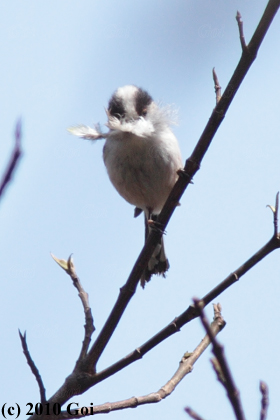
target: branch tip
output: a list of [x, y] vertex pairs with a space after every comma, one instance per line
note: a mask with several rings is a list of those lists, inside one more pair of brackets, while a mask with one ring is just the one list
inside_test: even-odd
[[215, 67], [213, 67], [212, 72], [214, 83], [214, 87], [216, 95], [216, 103], [217, 105], [221, 98], [221, 87], [219, 83], [219, 82], [215, 69]]
[[21, 117], [20, 117], [17, 122], [16, 124], [15, 133], [15, 140], [18, 147], [18, 148], [20, 147], [20, 143], [22, 136], [22, 121]]
[[247, 51], [247, 46], [245, 40], [243, 29], [243, 24], [242, 17], [239, 11], [237, 11], [236, 18], [238, 25], [239, 33], [240, 37], [240, 41], [243, 53], [245, 51]]
[[203, 420], [203, 418], [193, 410], [189, 407], [185, 407], [184, 409], [185, 411], [192, 419], [197, 420]]
[[26, 341], [26, 330], [23, 335], [20, 330], [19, 328], [18, 331], [21, 341]]
[[66, 260], [57, 258], [54, 254], [50, 253], [52, 258], [53, 258], [56, 263], [69, 275], [72, 277], [70, 278], [77, 277], [73, 260], [72, 254], [71, 253], [67, 261]]
[[29, 366], [38, 384], [41, 399], [41, 403], [42, 403], [46, 402], [46, 393], [44, 385], [40, 374], [39, 371], [31, 357], [27, 344], [26, 337], [26, 330], [23, 335], [20, 330], [18, 330], [21, 341], [23, 352], [26, 358], [27, 363]]
[[260, 381], [260, 391], [262, 395], [261, 403], [261, 407], [260, 420], [264, 420], [267, 418], [267, 414], [269, 402], [268, 392], [268, 388], [267, 384], [263, 381]]
[[276, 195], [275, 205], [275, 209], [278, 214], [279, 204], [279, 190]]
[[278, 220], [279, 202], [279, 192], [277, 192], [275, 202], [275, 207], [271, 205], [267, 205], [266, 207], [269, 207], [271, 210], [273, 214], [274, 232], [274, 237], [277, 238], [278, 238]]
[[70, 254], [70, 255], [67, 261], [68, 271], [69, 272], [72, 279], [75, 278], [77, 278], [77, 276], [74, 264], [73, 258], [73, 254]]

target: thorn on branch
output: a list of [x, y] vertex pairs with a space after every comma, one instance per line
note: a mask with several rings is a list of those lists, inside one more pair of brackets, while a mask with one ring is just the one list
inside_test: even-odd
[[40, 393], [41, 403], [45, 403], [46, 401], [46, 393], [43, 382], [38, 369], [35, 364], [30, 355], [27, 344], [26, 337], [26, 331], [23, 336], [20, 331], [19, 329], [19, 334], [21, 341], [23, 352], [26, 358], [28, 364], [37, 381], [39, 388]]
[[269, 403], [268, 392], [268, 387], [266, 383], [262, 381], [260, 381], [260, 391], [262, 395], [261, 404], [261, 409], [260, 420], [266, 420], [267, 416], [267, 412]]
[[221, 86], [220, 86], [218, 78], [216, 73], [215, 68], [213, 68], [212, 73], [213, 74], [214, 86], [216, 97], [216, 103], [217, 105], [221, 98]]
[[242, 50], [244, 52], [248, 50], [245, 40], [243, 29], [243, 24], [242, 17], [239, 11], [237, 11], [236, 19], [238, 24], [240, 39]]
[[21, 127], [21, 120], [19, 119], [16, 125], [15, 133], [14, 138], [15, 136], [15, 144], [14, 149], [11, 156], [10, 161], [4, 174], [3, 177], [2, 181], [0, 185], [0, 197], [2, 196], [3, 192], [8, 184], [11, 180], [16, 168], [18, 161], [22, 154], [21, 147], [22, 130]]

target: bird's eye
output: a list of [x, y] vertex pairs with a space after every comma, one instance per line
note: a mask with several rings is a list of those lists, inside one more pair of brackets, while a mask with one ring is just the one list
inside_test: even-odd
[[125, 110], [122, 102], [120, 99], [113, 95], [113, 96], [109, 102], [108, 109], [110, 114], [115, 117], [119, 119], [119, 120], [125, 116]]
[[146, 108], [142, 110], [142, 116], [146, 116], [147, 114], [147, 109]]

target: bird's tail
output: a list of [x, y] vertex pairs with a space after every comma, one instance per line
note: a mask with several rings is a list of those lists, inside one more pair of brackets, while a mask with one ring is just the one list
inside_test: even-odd
[[[161, 237], [149, 261], [147, 266], [144, 271], [141, 277], [141, 285], [144, 289], [146, 283], [150, 280], [152, 275], [155, 274], [161, 275], [165, 278], [165, 274], [170, 267], [169, 262], [167, 258], [165, 253], [164, 242], [163, 237]], [[145, 239], [146, 241], [151, 229], [148, 223], [146, 216], [145, 217]], [[156, 216], [153, 215], [152, 217], [155, 222], [156, 220]]]

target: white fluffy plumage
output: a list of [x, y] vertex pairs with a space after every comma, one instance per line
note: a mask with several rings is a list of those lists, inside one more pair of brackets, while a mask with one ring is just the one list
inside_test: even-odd
[[[99, 124], [93, 128], [83, 126], [73, 127], [68, 131], [80, 137], [94, 140], [105, 138], [106, 140], [103, 152], [104, 161], [110, 179], [112, 183], [122, 197], [137, 208], [136, 215], [143, 209], [146, 220], [146, 238], [149, 232], [147, 221], [151, 218], [156, 221], [156, 215], [159, 214], [178, 177], [177, 172], [183, 166], [179, 146], [176, 138], [170, 128], [171, 121], [169, 108], [161, 107], [155, 103], [149, 94], [142, 89], [132, 85], [127, 85], [116, 90], [109, 102], [107, 111], [108, 121], [106, 125], [110, 130], [106, 133], [102, 133]], [[160, 241], [141, 279], [142, 286], [149, 280], [152, 274], [165, 274], [169, 267], [169, 263], [164, 252], [163, 240]]]

